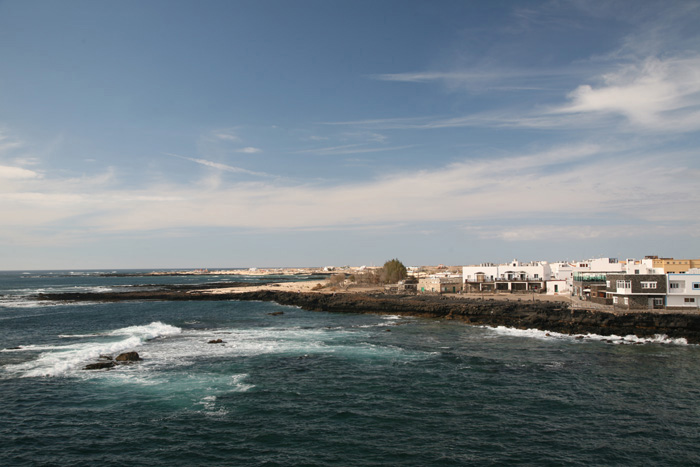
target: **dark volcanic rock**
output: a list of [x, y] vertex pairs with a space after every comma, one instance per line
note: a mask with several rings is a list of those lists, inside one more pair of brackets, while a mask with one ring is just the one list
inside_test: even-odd
[[93, 370], [106, 369], [114, 367], [116, 365], [113, 361], [110, 361], [106, 362], [100, 362], [86, 365], [83, 370]]
[[474, 325], [503, 326], [525, 329], [530, 328], [573, 335], [591, 334], [648, 337], [661, 333], [671, 338], [685, 338], [689, 343], [700, 344], [700, 314], [640, 312], [621, 314], [592, 310], [570, 309], [567, 304], [559, 302], [528, 302], [469, 299], [450, 299], [438, 296], [373, 294], [369, 295], [339, 293], [335, 294], [303, 293], [267, 290], [251, 292], [210, 294], [203, 290], [195, 290], [172, 287], [167, 290], [142, 290], [126, 292], [41, 294], [36, 298], [57, 301], [126, 301], [130, 300], [201, 301], [272, 301], [284, 305], [297, 306], [308, 311], [387, 314], [457, 320]]
[[213, 340], [208, 341], [208, 344], [217, 344], [224, 343], [224, 342], [221, 338]]
[[130, 352], [128, 352], [120, 354], [115, 358], [116, 361], [123, 362], [132, 362], [141, 360], [138, 353], [134, 351]]
[[459, 320], [475, 325], [504, 326], [525, 329], [531, 328], [573, 335], [597, 334], [602, 335], [635, 335], [639, 337], [651, 337], [657, 334], [664, 334], [671, 338], [685, 338], [689, 343], [700, 344], [700, 314], [642, 312], [623, 314], [586, 310], [571, 310], [566, 303], [542, 302], [487, 301], [475, 299], [446, 299], [438, 297], [422, 296], [340, 294], [324, 294], [269, 291], [237, 293], [232, 299], [245, 300], [274, 301], [281, 304], [296, 306], [311, 311], [390, 314]]

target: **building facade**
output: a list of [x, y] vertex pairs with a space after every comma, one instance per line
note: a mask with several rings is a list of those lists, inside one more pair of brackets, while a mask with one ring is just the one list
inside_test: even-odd
[[427, 278], [422, 278], [418, 280], [417, 289], [418, 293], [460, 293], [462, 290], [462, 282], [460, 277], [455, 278], [453, 277], [429, 277]]
[[615, 309], [662, 309], [666, 306], [665, 301], [667, 290], [667, 277], [663, 274], [608, 274], [606, 281], [606, 294], [608, 298], [612, 299], [612, 304]]
[[490, 292], [494, 293], [533, 292], [540, 293], [546, 291], [546, 281], [551, 278], [551, 270], [547, 262], [538, 262], [522, 263], [516, 259], [511, 262], [502, 264], [484, 263], [480, 265], [468, 266], [463, 267], [462, 279], [464, 283], [464, 290], [471, 293]]
[[696, 309], [700, 308], [700, 274], [676, 273], [667, 274], [668, 282], [668, 292], [666, 298], [666, 307], [674, 309]]

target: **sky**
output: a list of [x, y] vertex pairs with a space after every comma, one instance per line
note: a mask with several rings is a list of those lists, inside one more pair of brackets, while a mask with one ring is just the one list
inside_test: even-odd
[[638, 258], [648, 255], [700, 258], [700, 3], [696, 1], [334, 1], [67, 1], [0, 0], [0, 270], [378, 265], [394, 257], [409, 265], [581, 259], [596, 257]]

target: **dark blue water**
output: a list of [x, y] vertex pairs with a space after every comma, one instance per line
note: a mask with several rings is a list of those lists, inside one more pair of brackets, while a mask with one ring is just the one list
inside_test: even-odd
[[[141, 278], [62, 277], [46, 274], [3, 273], [0, 282], [0, 370], [0, 465], [429, 465], [700, 465], [700, 348], [677, 343], [640, 342], [631, 338], [610, 343], [594, 337], [581, 340], [545, 332], [472, 327], [457, 323], [372, 315], [331, 314], [256, 302], [161, 302], [57, 305], [36, 303], [27, 298], [28, 291], [125, 286]], [[136, 349], [144, 360], [106, 371], [83, 371], [82, 367], [104, 353], [112, 354]], [[206, 343], [219, 337], [225, 344]], [[166, 278], [173, 282], [184, 282], [183, 278]]]

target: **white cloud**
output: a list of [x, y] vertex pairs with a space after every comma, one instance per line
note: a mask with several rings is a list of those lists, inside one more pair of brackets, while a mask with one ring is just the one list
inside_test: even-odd
[[557, 109], [552, 113], [575, 114], [594, 113], [604, 115], [608, 114], [624, 116], [632, 126], [648, 130], [685, 132], [700, 130], [700, 56], [690, 58], [671, 58], [665, 59], [649, 58], [640, 63], [623, 66], [618, 70], [602, 76], [603, 85], [595, 88], [588, 84], [581, 85], [569, 94], [570, 104]]
[[311, 149], [296, 151], [296, 153], [304, 154], [325, 155], [342, 155], [379, 152], [394, 151], [406, 149], [413, 147], [413, 145], [398, 146], [390, 147], [368, 147], [364, 144], [353, 144], [348, 145]]
[[261, 153], [262, 151], [261, 149], [253, 147], [246, 147], [238, 150], [235, 152], [250, 154]]
[[[471, 159], [430, 170], [405, 170], [361, 183], [344, 183], [332, 186], [293, 183], [282, 179], [232, 182], [220, 176], [220, 171], [259, 176], [269, 175], [207, 160], [170, 155], [217, 170], [186, 186], [165, 182], [139, 189], [120, 188], [112, 170], [89, 178], [59, 178], [17, 168], [0, 172], [23, 175], [0, 185], [0, 214], [4, 228], [0, 235], [6, 241], [39, 241], [42, 231], [55, 238], [82, 238], [88, 235], [139, 235], [145, 232], [201, 228], [321, 230], [371, 228], [409, 223], [427, 225], [433, 222], [457, 222], [488, 226], [510, 218], [510, 226], [499, 230], [487, 229], [475, 233], [505, 240], [536, 240], [551, 234], [583, 239], [603, 235], [644, 235], [648, 232], [690, 232], [697, 223], [694, 213], [700, 199], [696, 184], [698, 172], [692, 168], [692, 154], [650, 154], [630, 158], [598, 144], [577, 144], [497, 160]], [[579, 219], [626, 219], [616, 227], [594, 228], [578, 227]], [[532, 227], [532, 219], [543, 219], [543, 227]], [[643, 229], [628, 227], [636, 225], [649, 226]]]
[[214, 137], [220, 140], [236, 142], [240, 141], [240, 139], [235, 133], [231, 132], [214, 132]]
[[474, 226], [464, 227], [465, 231], [476, 234], [480, 239], [496, 239], [513, 242], [518, 241], [524, 242], [535, 241], [561, 242], [582, 241], [589, 241], [597, 239], [630, 238], [641, 236], [660, 235], [667, 235], [682, 230], [690, 232], [698, 227], [694, 225], [685, 225], [681, 227], [675, 227], [651, 225], [629, 224], [601, 225], [534, 225], [481, 226]]
[[41, 174], [37, 172], [19, 167], [5, 166], [0, 165], [0, 179], [11, 180], [32, 179], [41, 178]]
[[262, 172], [258, 172], [245, 169], [238, 167], [228, 165], [207, 160], [203, 159], [195, 158], [191, 158], [169, 153], [165, 153], [167, 155], [196, 163], [202, 165], [213, 168], [223, 171], [234, 173], [239, 173], [257, 176], [267, 177], [271, 177], [272, 175]]
[[485, 91], [529, 91], [551, 90], [555, 83], [563, 77], [575, 74], [574, 69], [545, 70], [540, 68], [536, 70], [517, 69], [497, 70], [481, 68], [476, 71], [430, 71], [395, 73], [374, 75], [372, 78], [383, 81], [413, 83], [422, 83], [439, 82], [445, 84], [448, 89], [480, 92]]

